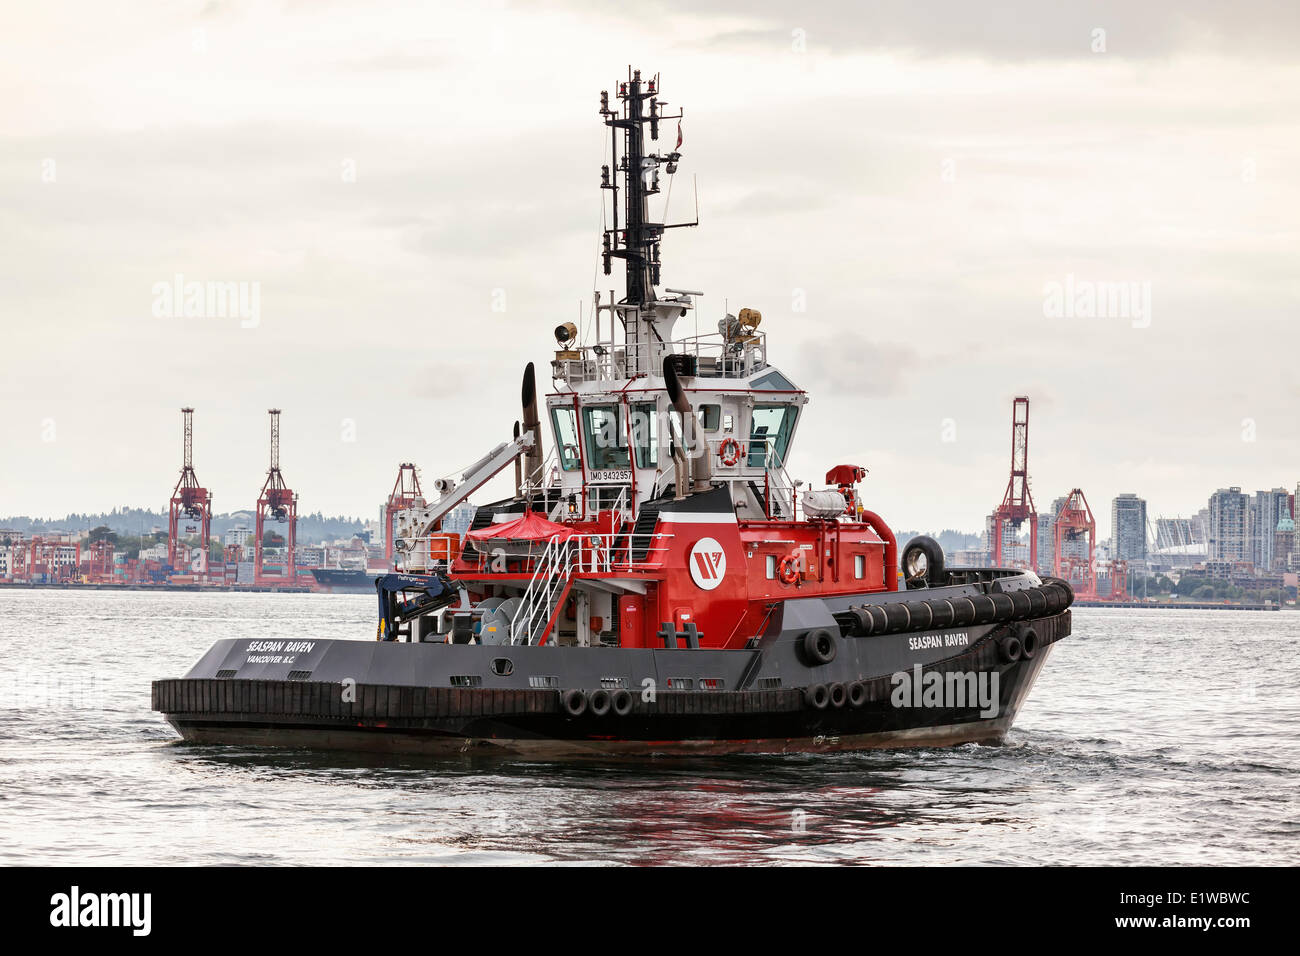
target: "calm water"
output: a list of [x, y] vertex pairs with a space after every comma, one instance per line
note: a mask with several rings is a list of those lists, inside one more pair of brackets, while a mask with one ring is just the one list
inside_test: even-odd
[[297, 629], [317, 638], [373, 636], [372, 599], [366, 596], [152, 594], [5, 590], [0, 602], [0, 864], [285, 864], [619, 862], [636, 864], [833, 862], [927, 864], [953, 863], [1294, 864], [1300, 861], [1295, 805], [1300, 776], [1300, 613], [1174, 612], [1076, 609], [1074, 637], [1058, 645], [1006, 745], [816, 757], [662, 760], [610, 768], [498, 762], [453, 763], [185, 746], [150, 707], [150, 679], [181, 674], [217, 638], [262, 636]]

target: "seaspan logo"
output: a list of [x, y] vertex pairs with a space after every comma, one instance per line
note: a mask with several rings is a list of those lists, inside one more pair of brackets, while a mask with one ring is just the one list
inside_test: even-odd
[[699, 588], [710, 591], [719, 586], [726, 572], [726, 561], [724, 549], [714, 538], [702, 538], [694, 545], [689, 556], [689, 567], [692, 579]]

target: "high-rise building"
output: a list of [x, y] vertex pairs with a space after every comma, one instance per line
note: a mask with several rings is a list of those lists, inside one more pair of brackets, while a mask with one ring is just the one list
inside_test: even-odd
[[1037, 527], [1038, 543], [1037, 548], [1038, 564], [1037, 573], [1041, 575], [1053, 575], [1055, 564], [1055, 511], [1051, 514], [1039, 513]]
[[1135, 494], [1125, 492], [1112, 500], [1111, 545], [1111, 555], [1114, 559], [1126, 561], [1144, 561], [1147, 556], [1146, 527], [1147, 523], [1146, 502]]
[[1207, 540], [1207, 559], [1213, 561], [1250, 561], [1252, 557], [1250, 533], [1251, 516], [1250, 499], [1238, 486], [1225, 489], [1219, 489], [1210, 497], [1208, 505]]
[[1251, 540], [1250, 558], [1258, 570], [1265, 571], [1273, 568], [1275, 537], [1279, 522], [1282, 517], [1290, 517], [1289, 494], [1284, 488], [1275, 488], [1269, 491], [1258, 491], [1251, 503], [1251, 517], [1249, 529]]
[[1204, 545], [1208, 542], [1209, 522], [1209, 510], [1208, 507], [1199, 510], [1191, 519], [1192, 531], [1194, 543]]
[[1288, 516], [1284, 516], [1279, 521], [1274, 535], [1273, 558], [1272, 570], [1289, 571], [1291, 564], [1291, 557], [1295, 549], [1295, 536], [1296, 528], [1294, 520]]

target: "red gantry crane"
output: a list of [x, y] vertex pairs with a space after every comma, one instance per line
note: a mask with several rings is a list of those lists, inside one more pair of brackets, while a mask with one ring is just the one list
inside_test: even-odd
[[[254, 579], [258, 585], [281, 583], [292, 585], [296, 580], [296, 523], [298, 498], [284, 481], [279, 464], [280, 431], [279, 426], [280, 409], [269, 409], [270, 421], [271, 453], [270, 466], [257, 503], [256, 512], [254, 554]], [[273, 522], [287, 522], [285, 566], [281, 574], [269, 575], [264, 572], [263, 559], [264, 525], [268, 519]]]
[[[170, 500], [168, 542], [168, 564], [175, 573], [192, 573], [201, 577], [206, 576], [212, 513], [212, 497], [209, 491], [199, 485], [192, 463], [192, 419], [194, 408], [181, 408], [183, 416], [183, 468]], [[188, 567], [181, 567], [178, 563], [183, 552], [180, 524], [182, 517], [186, 522], [184, 534], [199, 533], [201, 540], [199, 552], [191, 558]], [[188, 522], [198, 522], [197, 526]]]
[[[1054, 570], [1056, 576], [1070, 582], [1077, 598], [1094, 599], [1096, 595], [1096, 580], [1093, 558], [1096, 547], [1096, 526], [1091, 510], [1081, 489], [1076, 488], [1071, 490], [1056, 517], [1054, 523], [1056, 556]], [[1087, 547], [1080, 547], [1080, 543], [1085, 541]], [[1065, 546], [1070, 545], [1068, 554]]]
[[393, 565], [393, 548], [395, 515], [400, 511], [423, 505], [423, 497], [416, 468], [413, 463], [400, 463], [398, 475], [385, 507], [384, 545], [386, 566], [391, 569]]
[[1037, 570], [1037, 516], [1029, 485], [1027, 463], [1028, 452], [1029, 398], [1022, 396], [1014, 398], [1013, 405], [1011, 471], [1003, 502], [993, 513], [994, 523], [992, 549], [992, 562], [995, 567], [1003, 566], [1003, 543], [1007, 526], [1017, 532], [1027, 519], [1030, 526], [1030, 553], [1029, 566], [1031, 570]]

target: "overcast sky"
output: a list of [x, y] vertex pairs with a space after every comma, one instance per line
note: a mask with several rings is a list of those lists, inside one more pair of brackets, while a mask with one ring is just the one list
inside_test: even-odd
[[[682, 169], [669, 218], [690, 216], [690, 176], [698, 176], [701, 228], [671, 231], [664, 243], [665, 285], [704, 290], [702, 326], [744, 305], [762, 310], [774, 361], [811, 394], [790, 470], [814, 482], [838, 462], [870, 467], [865, 501], [898, 528], [978, 528], [1006, 487], [1011, 397], [1032, 397], [1030, 476], [1040, 508], [1079, 485], [1108, 533], [1111, 497], [1126, 491], [1148, 497], [1152, 516], [1194, 513], [1217, 486], [1294, 487], [1300, 478], [1297, 241], [1300, 153], [1300, 14], [1291, 2], [1001, 3], [640, 2], [636, 3], [144, 2], [118, 3], [9, 4], [0, 33], [0, 514], [60, 515], [126, 505], [164, 508], [181, 461], [179, 406], [196, 406], [195, 465], [219, 512], [251, 506], [267, 469], [267, 407], [283, 408], [282, 467], [304, 510], [374, 516], [402, 460], [415, 460], [427, 481], [467, 463], [510, 434], [523, 364], [549, 360], [554, 325], [575, 317], [595, 278], [604, 136], [597, 97], [633, 64], [662, 75], [665, 98], [686, 110]], [[260, 321], [157, 316], [156, 284], [185, 279], [258, 283]], [[1049, 288], [1069, 282], [1131, 282], [1150, 290], [1150, 316], [1053, 317], [1044, 304]]]

